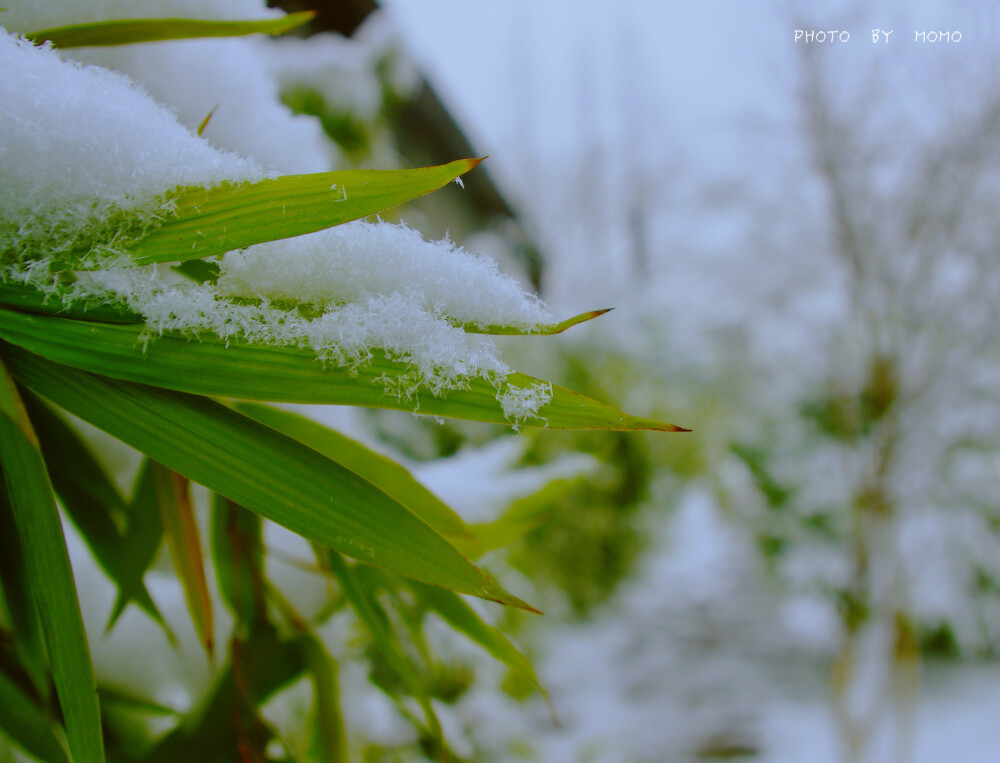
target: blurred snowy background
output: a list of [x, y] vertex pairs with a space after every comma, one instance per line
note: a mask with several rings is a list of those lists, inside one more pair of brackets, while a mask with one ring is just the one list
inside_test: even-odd
[[[466, 698], [459, 712], [499, 758], [530, 750], [540, 760], [646, 761], [743, 757], [771, 761], [994, 761], [1000, 748], [1000, 596], [1000, 402], [999, 239], [1000, 90], [997, 86], [998, 13], [992, 5], [927, 2], [830, 3], [488, 2], [386, 0], [388, 14], [415, 60], [471, 139], [539, 247], [541, 293], [558, 315], [613, 305], [616, 312], [561, 339], [558, 359], [543, 347], [519, 363], [648, 415], [659, 415], [696, 429], [690, 437], [616, 439], [613, 454], [590, 442], [536, 438], [533, 450], [585, 449], [598, 457], [605, 473], [589, 484], [620, 512], [611, 517], [583, 487], [565, 490], [527, 541], [533, 578], [555, 553], [568, 606], [531, 625], [527, 636], [563, 724], [553, 729], [543, 712], [511, 711], [485, 692]], [[795, 41], [796, 30], [828, 32], [826, 43]]]

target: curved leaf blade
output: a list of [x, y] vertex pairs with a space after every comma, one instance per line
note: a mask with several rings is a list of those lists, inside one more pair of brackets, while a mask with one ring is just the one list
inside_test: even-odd
[[[150, 342], [143, 351], [145, 327], [69, 320], [51, 316], [22, 314], [0, 309], [0, 338], [61, 364], [115, 378], [197, 394], [261, 401], [321, 404], [340, 404], [384, 408], [507, 425], [511, 424], [498, 400], [498, 389], [484, 378], [470, 378], [467, 389], [453, 390], [438, 398], [426, 393], [407, 400], [386, 393], [384, 378], [395, 379], [407, 371], [406, 367], [374, 351], [370, 364], [353, 369], [320, 363], [309, 350], [257, 345], [230, 341], [227, 347], [214, 336], [200, 342], [168, 334]], [[616, 408], [552, 384], [550, 401], [521, 425], [560, 429], [690, 431], [676, 425], [626, 414]], [[515, 372], [505, 378], [500, 391], [545, 383], [538, 379]]]
[[348, 437], [306, 417], [270, 406], [248, 403], [236, 405], [237, 410], [265, 425], [299, 441], [352, 471], [375, 485], [406, 507], [440, 533], [447, 536], [456, 536], [468, 541], [474, 540], [471, 530], [462, 518], [419, 482], [401, 465]]
[[278, 18], [250, 20], [210, 20], [167, 18], [159, 19], [126, 19], [102, 21], [51, 28], [25, 34], [26, 38], [38, 44], [49, 41], [56, 47], [64, 49], [91, 46], [114, 46], [137, 43], [182, 39], [242, 36], [257, 34], [282, 34], [306, 24], [315, 16], [315, 12], [306, 11], [286, 15]]
[[170, 469], [225, 496], [309, 540], [371, 564], [423, 582], [529, 610], [530, 606], [503, 590], [419, 518], [370, 483], [304, 445], [207, 398], [100, 377], [55, 364], [10, 345], [4, 349], [9, 369], [21, 382], [50, 401], [143, 452]]
[[0, 460], [3, 464], [8, 494], [30, 577], [30, 584], [48, 653], [53, 678], [65, 721], [67, 737], [73, 760], [79, 763], [102, 763], [105, 759], [96, 683], [72, 570], [51, 485], [34, 432], [13, 381], [0, 360]]
[[350, 170], [304, 175], [290, 175], [244, 184], [225, 183], [211, 188], [185, 187], [166, 194], [175, 211], [163, 224], [139, 240], [132, 248], [137, 263], [170, 262], [198, 259], [261, 243], [310, 233], [378, 213], [438, 189], [478, 165], [483, 159], [462, 159], [444, 165], [406, 170]]
[[529, 329], [503, 325], [480, 326], [476, 324], [460, 324], [461, 328], [468, 333], [514, 336], [549, 336], [559, 334], [579, 324], [592, 320], [609, 312], [615, 308], [607, 308], [585, 312], [556, 323], [548, 324], [541, 324]]
[[26, 693], [2, 671], [0, 671], [0, 730], [31, 756], [45, 763], [70, 763], [66, 753], [56, 736], [48, 725], [45, 713], [35, 700]]
[[152, 480], [160, 513], [163, 536], [166, 541], [177, 577], [180, 581], [195, 630], [210, 659], [214, 653], [214, 625], [212, 605], [206, 577], [204, 561], [187, 479], [154, 461], [151, 465]]
[[[101, 568], [115, 583], [121, 592], [125, 590], [124, 555], [128, 553], [125, 539], [120, 535], [116, 519], [124, 518], [128, 509], [116, 486], [75, 430], [28, 392], [24, 397], [24, 403], [39, 441], [42, 454], [48, 466], [49, 476], [67, 514], [77, 528]], [[166, 624], [141, 579], [133, 595], [140, 607], [165, 629]]]

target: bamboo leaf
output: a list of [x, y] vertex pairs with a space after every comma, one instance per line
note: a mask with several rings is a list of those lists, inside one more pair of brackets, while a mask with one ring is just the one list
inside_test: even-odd
[[214, 650], [214, 632], [211, 599], [209, 594], [197, 524], [190, 498], [187, 479], [179, 474], [155, 462], [150, 466], [157, 498], [164, 535], [177, 576], [181, 583], [196, 632], [210, 658]]
[[439, 533], [469, 541], [474, 539], [470, 529], [463, 519], [412, 476], [405, 468], [388, 458], [371, 450], [358, 442], [303, 416], [270, 406], [242, 402], [235, 407], [238, 411], [306, 445], [352, 471], [373, 484], [425, 521]]
[[160, 463], [311, 540], [372, 564], [424, 582], [530, 610], [529, 606], [506, 592], [460, 554], [425, 523], [373, 485], [307, 447], [209, 399], [95, 376], [51, 363], [16, 347], [4, 348], [10, 371], [24, 384], [52, 402], [145, 453]]
[[127, 711], [132, 713], [150, 716], [162, 716], [176, 718], [182, 715], [179, 711], [150, 699], [136, 695], [118, 688], [112, 688], [105, 685], [100, 685], [99, 690], [102, 708], [107, 709], [113, 708]]
[[[125, 520], [128, 510], [124, 500], [102, 467], [75, 431], [29, 393], [24, 402], [39, 440], [42, 454], [48, 466], [50, 478], [70, 518], [78, 529], [100, 566], [121, 590], [125, 584], [122, 572], [122, 564], [125, 545], [117, 525]], [[162, 616], [140, 579], [138, 586], [133, 594], [139, 605], [152, 619], [166, 626]]]
[[13, 381], [0, 360], [0, 461], [3, 465], [9, 498], [30, 577], [31, 588], [46, 645], [55, 686], [64, 717], [68, 742], [75, 763], [97, 763], [104, 760], [102, 735], [96, 685], [71, 567], [52, 490], [36, 437]]
[[31, 756], [45, 763], [69, 763], [69, 759], [58, 738], [49, 726], [45, 713], [36, 700], [27, 694], [1, 670], [0, 672], [0, 731]]
[[[408, 369], [375, 350], [370, 364], [353, 369], [320, 363], [309, 350], [246, 344], [231, 339], [227, 346], [215, 337], [197, 341], [167, 334], [143, 347], [144, 327], [87, 322], [0, 310], [0, 338], [62, 364], [112, 377], [191, 393], [248, 400], [367, 406], [510, 425], [498, 398], [498, 389], [484, 378], [470, 378], [467, 389], [453, 390], [438, 398], [426, 392], [411, 399], [399, 398], [385, 392], [385, 379], [397, 379]], [[689, 431], [675, 425], [629, 415], [612, 407], [553, 384], [550, 402], [520, 424], [555, 429], [583, 429]], [[511, 373], [500, 386], [501, 393], [513, 387], [522, 389], [545, 382], [520, 373]]]
[[242, 36], [256, 34], [283, 34], [307, 23], [315, 16], [315, 12], [305, 11], [271, 19], [237, 20], [233, 21], [167, 18], [161, 19], [127, 19], [103, 21], [57, 27], [25, 34], [26, 38], [38, 44], [48, 41], [58, 48], [72, 48], [90, 46], [113, 46], [137, 43], [181, 39]]
[[36, 692], [47, 702], [49, 697], [49, 675], [45, 665], [43, 637], [31, 590], [30, 573], [19, 538], [2, 468], [0, 468], [0, 588], [9, 618], [7, 622], [13, 626], [17, 658]]
[[553, 324], [542, 324], [530, 329], [501, 325], [491, 325], [483, 327], [476, 324], [467, 323], [458, 325], [468, 333], [495, 335], [522, 336], [547, 336], [561, 333], [577, 325], [594, 319], [611, 311], [614, 308], [606, 308], [583, 313]]
[[348, 170], [306, 175], [290, 175], [244, 184], [224, 183], [213, 188], [189, 187], [178, 189], [166, 195], [175, 212], [162, 225], [139, 240], [132, 250], [139, 264], [199, 259], [256, 244], [313, 232], [378, 213], [438, 189], [476, 166], [482, 159], [463, 159], [439, 166], [405, 170]]
[[196, 130], [196, 133], [200, 138], [217, 110], [219, 104], [216, 104], [206, 115], [201, 122]]
[[[118, 563], [118, 577], [119, 593], [105, 630], [110, 631], [127, 606], [144, 587], [143, 579], [146, 572], [153, 563], [163, 537], [163, 526], [156, 488], [153, 462], [145, 458], [132, 497], [127, 507], [128, 523], [122, 540]], [[169, 641], [174, 642], [175, 637], [164, 619], [157, 618]]]

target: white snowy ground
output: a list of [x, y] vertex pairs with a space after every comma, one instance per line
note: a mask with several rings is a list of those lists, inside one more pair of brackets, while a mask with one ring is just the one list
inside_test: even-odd
[[[929, 671], [917, 711], [916, 731], [912, 741], [912, 755], [908, 758], [896, 757], [886, 734], [868, 759], [874, 762], [942, 763], [947, 760], [965, 763], [998, 763], [1000, 755], [1000, 664], [989, 663], [980, 665], [950, 666]], [[841, 763], [835, 724], [828, 705], [822, 696], [818, 694], [801, 699], [780, 699], [769, 703], [764, 712], [761, 725], [765, 747], [764, 754], [754, 760], [765, 763]]]
[[[664, 529], [644, 568], [592, 621], [544, 629], [534, 661], [558, 711], [562, 726], [553, 728], [543, 707], [510, 706], [494, 693], [477, 692], [459, 713], [504, 761], [518, 749], [509, 742], [517, 738], [532, 751], [525, 759], [559, 763], [658, 763], [662, 761], [698, 761], [698, 749], [758, 749], [757, 755], [741, 758], [766, 763], [840, 763], [844, 760], [820, 656], [830, 648], [820, 634], [832, 624], [818, 610], [792, 618], [768, 600], [749, 555], [716, 514], [708, 495], [692, 492]], [[998, 763], [1000, 757], [1000, 662], [924, 666], [912, 734], [895, 734], [891, 711], [863, 763]], [[799, 643], [812, 628], [810, 652]]]

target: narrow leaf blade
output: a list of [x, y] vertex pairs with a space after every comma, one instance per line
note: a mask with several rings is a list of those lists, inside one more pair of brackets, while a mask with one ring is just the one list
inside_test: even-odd
[[358, 574], [365, 567], [349, 565], [338, 553], [326, 550], [322, 560], [340, 583], [347, 598], [359, 619], [369, 631], [375, 647], [402, 682], [406, 689], [419, 703], [424, 712], [431, 734], [443, 748], [442, 730], [425, 685], [417, 669], [408, 658], [395, 632], [389, 625], [388, 618], [371, 591], [364, 583], [363, 576]]
[[[145, 588], [143, 580], [146, 572], [154, 562], [163, 537], [163, 525], [155, 485], [153, 462], [146, 459], [140, 471], [137, 483], [127, 507], [128, 523], [121, 545], [118, 574], [119, 593], [106, 628], [109, 632], [129, 604]], [[175, 637], [164, 619], [154, 616], [170, 641], [174, 641]]]
[[0, 730], [30, 755], [45, 763], [70, 763], [66, 753], [58, 739], [49, 726], [43, 709], [1, 670], [0, 672]]
[[340, 689], [336, 662], [330, 657], [321, 641], [310, 633], [302, 636], [299, 641], [307, 668], [313, 682], [315, 702], [313, 732], [312, 759], [324, 763], [345, 763], [349, 760], [345, 727], [340, 705]]
[[81, 763], [98, 763], [104, 760], [103, 743], [96, 684], [73, 575], [51, 486], [36, 438], [13, 381], [0, 360], [0, 457], [6, 477], [8, 494], [29, 571], [32, 591], [46, 644], [53, 677], [65, 721], [68, 742], [74, 761]]
[[214, 631], [211, 599], [208, 589], [202, 550], [187, 481], [184, 477], [154, 462], [151, 468], [162, 524], [163, 534], [170, 552], [175, 571], [181, 583], [196, 632], [207, 653], [211, 657], [214, 650]]
[[410, 586], [422, 601], [434, 610], [455, 629], [463, 633], [510, 669], [526, 678], [540, 689], [544, 691], [530, 662], [509, 640], [500, 630], [488, 624], [464, 601], [456, 593], [409, 582]]
[[503, 325], [480, 326], [476, 324], [460, 324], [461, 328], [468, 333], [515, 336], [547, 336], [559, 334], [577, 325], [594, 319], [609, 312], [614, 308], [606, 308], [582, 313], [562, 321], [550, 324], [541, 324], [529, 329]]
[[2, 468], [0, 468], [0, 587], [9, 618], [7, 622], [13, 626], [17, 659], [39, 696], [48, 701], [49, 678], [44, 656], [44, 642], [31, 589], [31, 576], [19, 538]]
[[342, 434], [300, 415], [270, 406], [248, 403], [236, 405], [237, 410], [261, 423], [297, 440], [345, 467], [372, 483], [413, 512], [440, 533], [472, 541], [474, 537], [469, 527], [462, 518], [413, 477], [404, 467]]
[[462, 159], [440, 166], [403, 170], [348, 170], [306, 175], [290, 175], [244, 184], [225, 183], [212, 188], [188, 187], [167, 194], [175, 213], [160, 226], [138, 241], [132, 251], [139, 264], [197, 259], [265, 242], [310, 233], [380, 212], [436, 190], [476, 166], [482, 159]]
[[[100, 566], [121, 590], [126, 584], [123, 578], [122, 563], [126, 548], [115, 521], [125, 519], [127, 509], [124, 499], [103, 468], [74, 430], [32, 395], [26, 393], [24, 402], [39, 440], [43, 457], [47, 463], [51, 480], [70, 518], [81, 534]], [[163, 618], [141, 580], [133, 594], [140, 607], [156, 621], [163, 624]]]
[[289, 14], [279, 18], [250, 20], [210, 20], [169, 18], [157, 19], [127, 19], [103, 21], [57, 27], [29, 33], [24, 36], [37, 44], [50, 41], [57, 48], [73, 48], [91, 46], [113, 46], [137, 43], [182, 39], [242, 36], [257, 34], [282, 34], [306, 24], [315, 16], [314, 12], [307, 11]]
[[[470, 378], [467, 389], [453, 390], [438, 398], [428, 393], [405, 399], [385, 393], [385, 379], [399, 378], [408, 368], [373, 350], [371, 362], [354, 370], [319, 362], [309, 350], [246, 344], [234, 340], [225, 345], [215, 337], [197, 341], [167, 334], [143, 347], [143, 327], [79, 321], [0, 310], [0, 337], [59, 363], [107, 376], [198, 394], [262, 401], [323, 404], [342, 404], [383, 408], [510, 425], [493, 384], [483, 378]], [[520, 424], [555, 429], [580, 429], [689, 431], [676, 425], [626, 414], [616, 408], [552, 384], [550, 402]], [[516, 387], [521, 389], [546, 382], [520, 373], [511, 373], [502, 383], [500, 392]]]

